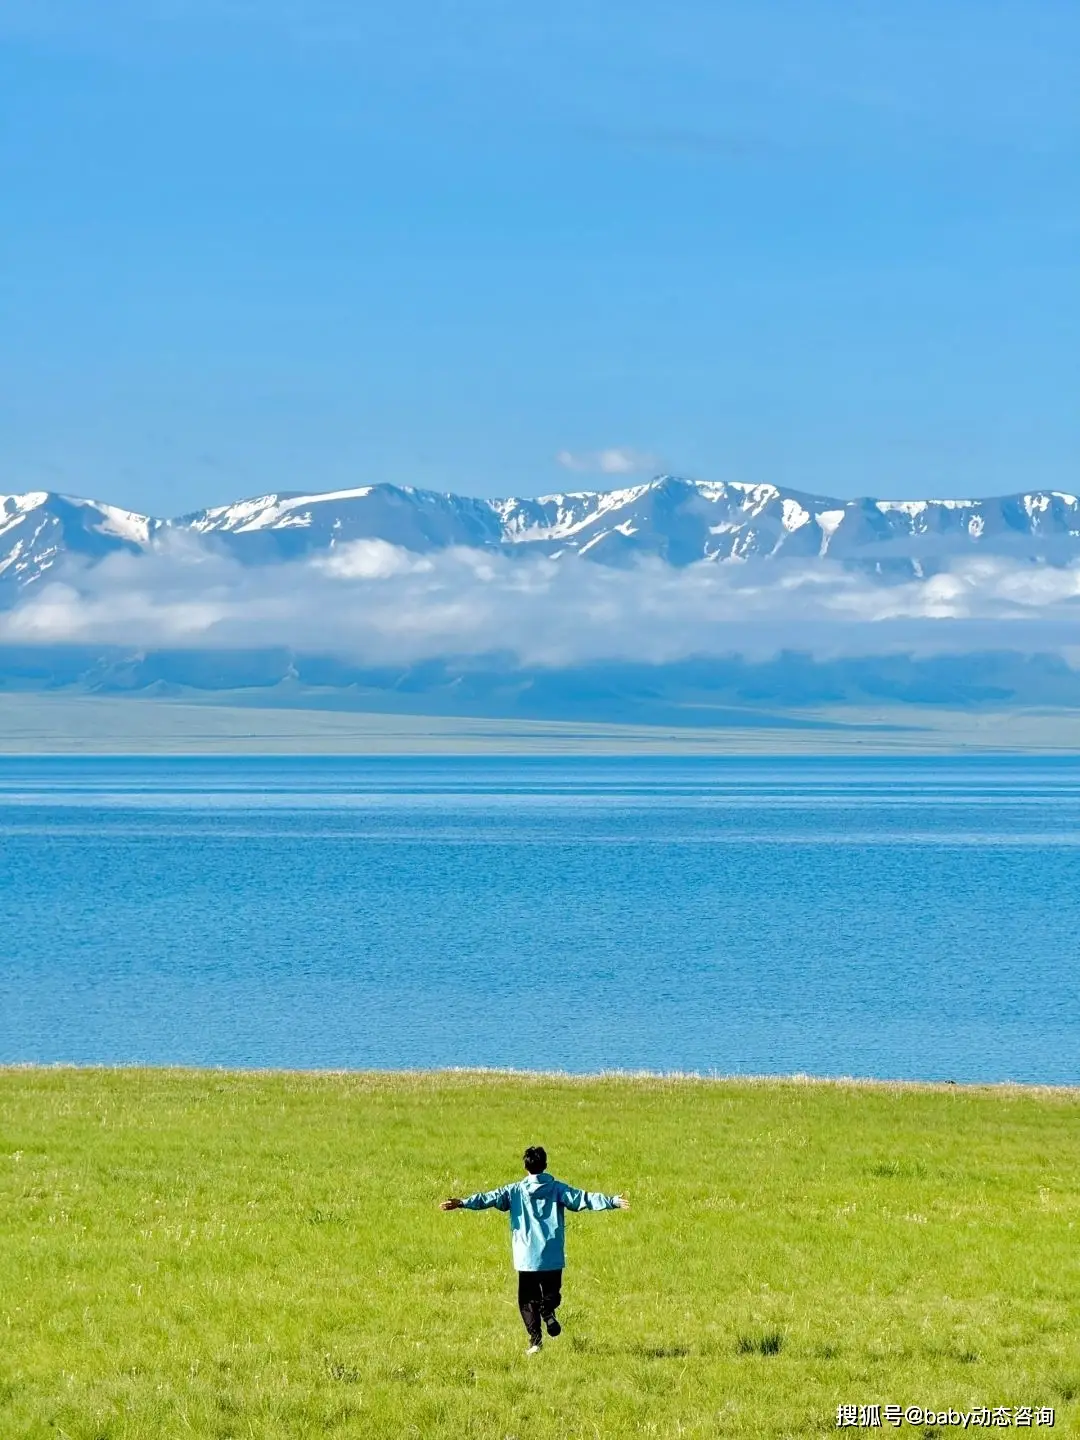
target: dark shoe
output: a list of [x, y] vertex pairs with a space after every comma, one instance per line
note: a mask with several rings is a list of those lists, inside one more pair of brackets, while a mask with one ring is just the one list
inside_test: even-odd
[[562, 1332], [562, 1327], [554, 1313], [545, 1318], [548, 1334], [551, 1337], [556, 1337]]

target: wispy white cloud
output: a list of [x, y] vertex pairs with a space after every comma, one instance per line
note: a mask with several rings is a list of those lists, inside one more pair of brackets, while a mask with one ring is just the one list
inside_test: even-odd
[[1080, 565], [1057, 569], [997, 558], [961, 563], [947, 574], [891, 586], [831, 563], [718, 565], [705, 562], [678, 569], [654, 560], [621, 570], [579, 559], [518, 559], [464, 548], [419, 555], [379, 541], [358, 541], [315, 559], [274, 566], [246, 566], [186, 538], [147, 556], [120, 555], [37, 584], [14, 609], [0, 616], [0, 643], [58, 643], [231, 649], [280, 646], [378, 664], [502, 652], [530, 665], [564, 666], [608, 659], [663, 663], [707, 654], [764, 657], [786, 649], [828, 656], [909, 652], [925, 654], [993, 649], [1073, 652], [1080, 643]]
[[654, 473], [661, 468], [659, 459], [655, 455], [628, 447], [615, 446], [593, 451], [580, 451], [560, 450], [556, 456], [556, 462], [562, 467], [572, 471], [613, 475], [624, 475], [638, 473]]

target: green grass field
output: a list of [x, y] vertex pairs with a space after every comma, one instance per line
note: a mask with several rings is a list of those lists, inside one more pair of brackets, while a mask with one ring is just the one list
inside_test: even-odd
[[[1054, 1406], [1057, 1435], [1080, 1433], [1080, 1094], [1067, 1092], [614, 1078], [585, 1079], [467, 1074], [375, 1075], [17, 1069], [0, 1071], [0, 1436], [91, 1440], [170, 1437], [448, 1437], [812, 1436], [836, 1433], [837, 1404]], [[545, 1143], [553, 1173], [588, 1188], [627, 1191], [632, 1211], [570, 1216], [562, 1336], [528, 1359], [513, 1286], [505, 1215], [439, 1212], [438, 1200], [517, 1177], [522, 1146]], [[900, 1435], [961, 1434], [961, 1430], [905, 1425]]]

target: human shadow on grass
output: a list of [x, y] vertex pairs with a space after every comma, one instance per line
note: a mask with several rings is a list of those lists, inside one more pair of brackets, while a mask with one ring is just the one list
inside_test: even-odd
[[[718, 1353], [717, 1347], [709, 1344], [696, 1347], [678, 1343], [654, 1343], [638, 1342], [623, 1346], [594, 1341], [586, 1336], [577, 1335], [571, 1338], [568, 1348], [578, 1353], [588, 1353], [595, 1356], [606, 1355], [628, 1355], [636, 1358], [651, 1360], [684, 1359], [696, 1354], [701, 1357], [713, 1356]], [[769, 1332], [760, 1336], [740, 1335], [736, 1343], [736, 1352], [741, 1355], [757, 1354], [766, 1357], [778, 1355], [785, 1344], [782, 1332]]]
[[596, 1341], [587, 1336], [575, 1335], [570, 1338], [567, 1348], [576, 1353], [593, 1356], [628, 1357], [650, 1360], [685, 1359], [695, 1353], [693, 1347], [685, 1344], [672, 1344], [637, 1342], [626, 1345], [613, 1344], [607, 1341]]

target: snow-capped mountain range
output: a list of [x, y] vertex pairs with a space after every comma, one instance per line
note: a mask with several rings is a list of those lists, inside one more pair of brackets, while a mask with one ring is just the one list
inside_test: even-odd
[[360, 540], [376, 539], [417, 553], [459, 546], [555, 557], [575, 553], [606, 564], [624, 565], [640, 557], [654, 557], [680, 567], [697, 561], [738, 562], [762, 559], [832, 560], [906, 578], [936, 572], [958, 557], [984, 553], [1059, 564], [1080, 556], [1080, 500], [1073, 494], [1046, 490], [972, 500], [842, 500], [764, 485], [695, 481], [664, 474], [646, 483], [612, 490], [549, 495], [533, 499], [482, 499], [384, 484], [330, 492], [270, 494], [169, 519], [153, 518], [104, 503], [42, 491], [0, 496], [0, 589], [9, 601], [46, 575], [59, 575], [69, 559], [92, 562], [117, 552], [151, 552], [171, 535], [184, 534], [224, 548], [244, 564], [267, 564], [306, 557]]

